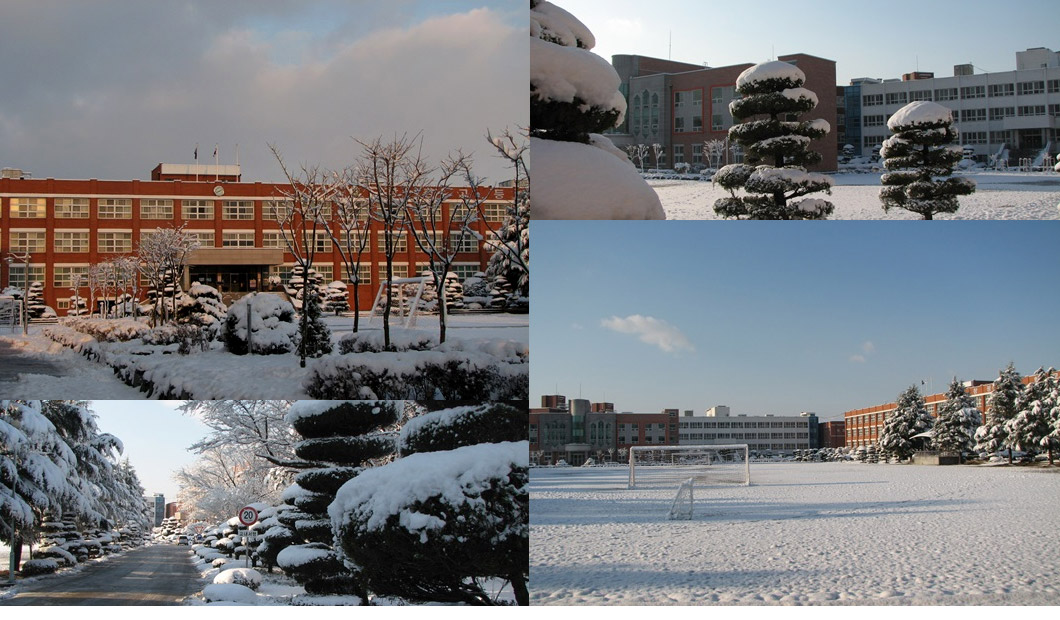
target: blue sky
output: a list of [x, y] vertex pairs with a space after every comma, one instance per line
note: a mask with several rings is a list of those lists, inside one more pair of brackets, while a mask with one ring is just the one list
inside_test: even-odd
[[118, 437], [124, 443], [125, 455], [136, 470], [146, 493], [150, 495], [159, 492], [164, 493], [167, 502], [175, 501], [178, 486], [172, 479], [172, 473], [195, 460], [195, 455], [187, 451], [188, 447], [208, 434], [209, 429], [193, 417], [183, 415], [175, 409], [184, 401], [137, 401], [99, 400], [90, 402], [90, 409], [98, 415], [99, 428]]
[[950, 222], [911, 226], [907, 222], [751, 223], [735, 222], [533, 222], [535, 261], [531, 314], [531, 402], [536, 406], [542, 394], [556, 393], [613, 403], [622, 411], [656, 412], [668, 407], [701, 411], [715, 405], [730, 405], [737, 414], [793, 414], [813, 410], [823, 419], [839, 419], [845, 410], [890, 402], [907, 386], [924, 381], [924, 392], [942, 392], [951, 379], [993, 379], [1010, 360], [1024, 374], [1060, 362], [1060, 330], [1056, 330], [1056, 309], [1060, 307], [1058, 227], [1042, 222]]
[[594, 51], [610, 61], [611, 54], [636, 54], [668, 58], [672, 38], [672, 59], [717, 67], [769, 60], [775, 56], [800, 52], [836, 60], [838, 84], [844, 85], [856, 77], [895, 78], [915, 70], [932, 71], [939, 77], [952, 76], [953, 65], [971, 63], [982, 70], [991, 72], [1015, 70], [1015, 52], [1034, 47], [1060, 48], [1056, 27], [1060, 20], [1060, 4], [1052, 0], [1015, 0], [1004, 3], [976, 0], [953, 3], [894, 0], [886, 2], [861, 2], [754, 0], [736, 3], [656, 0], [647, 4], [641, 0], [558, 0], [554, 3], [569, 11], [593, 31], [598, 43]]

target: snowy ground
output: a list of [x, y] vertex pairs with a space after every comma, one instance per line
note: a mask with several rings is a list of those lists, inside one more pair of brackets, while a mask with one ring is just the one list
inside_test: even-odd
[[[17, 331], [0, 330], [0, 344], [9, 344], [19, 358], [52, 361], [57, 368], [53, 374], [17, 373], [9, 380], [0, 379], [0, 394], [7, 398], [64, 399], [144, 399], [145, 394], [121, 382], [106, 365], [95, 363], [42, 335], [42, 326], [31, 324], [28, 338]], [[193, 385], [199, 398], [307, 398], [301, 385], [307, 370], [299, 367], [297, 355], [236, 356], [220, 351], [174, 358], [173, 363], [182, 365], [189, 387]], [[447, 338], [475, 340], [484, 339], [504, 339], [529, 344], [529, 314], [464, 314], [450, 316], [447, 326]], [[336, 343], [342, 335], [352, 332], [352, 317], [327, 316], [326, 320]], [[437, 336], [438, 320], [436, 316], [419, 316], [412, 330]], [[382, 320], [377, 316], [368, 326], [362, 315], [360, 331], [382, 331]], [[19, 363], [14, 357], [4, 356], [0, 361], [0, 367]], [[402, 329], [400, 320], [392, 319], [391, 328], [394, 333]]]
[[675, 489], [627, 490], [626, 468], [537, 468], [531, 470], [531, 512], [530, 591], [531, 605], [1056, 605], [1060, 598], [1060, 560], [1056, 547], [1060, 508], [1060, 468], [948, 467], [846, 463], [751, 464], [752, 486], [697, 486], [695, 516], [690, 522], [666, 520]]
[[[965, 175], [977, 181], [978, 187], [975, 194], [960, 198], [961, 209], [953, 215], [938, 215], [936, 219], [1029, 220], [1060, 219], [1060, 175], [1052, 173], [992, 172], [973, 172]], [[836, 210], [829, 219], [836, 220], [920, 219], [917, 215], [901, 210], [883, 211], [878, 197], [880, 188], [880, 173], [843, 172], [831, 175], [836, 183], [831, 196], [819, 195], [835, 204]], [[649, 180], [658, 195], [670, 220], [718, 219], [712, 207], [716, 200], [728, 196], [728, 192], [708, 182], [673, 180]]]

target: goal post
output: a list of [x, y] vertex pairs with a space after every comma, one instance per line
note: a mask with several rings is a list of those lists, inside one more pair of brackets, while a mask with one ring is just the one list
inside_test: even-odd
[[750, 485], [750, 469], [749, 448], [748, 444], [723, 444], [719, 445], [651, 446], [634, 446], [629, 449], [629, 475], [628, 488], [632, 489], [638, 486], [651, 483], [655, 484], [672, 485], [691, 478], [700, 483], [724, 483]]

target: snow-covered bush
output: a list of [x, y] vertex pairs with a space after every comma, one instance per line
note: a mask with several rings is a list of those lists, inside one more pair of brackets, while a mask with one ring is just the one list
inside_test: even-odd
[[60, 325], [71, 328], [77, 331], [91, 336], [100, 342], [125, 342], [143, 337], [151, 328], [146, 323], [131, 319], [108, 319], [75, 316], [71, 317], [65, 317], [59, 320]]
[[244, 604], [256, 604], [259, 600], [258, 596], [254, 591], [247, 587], [239, 584], [231, 583], [223, 583], [221, 584], [211, 584], [204, 587], [202, 593], [203, 598], [207, 603], [218, 602]]
[[489, 604], [494, 601], [478, 582], [479, 578], [499, 577], [511, 581], [519, 603], [526, 604], [526, 581], [528, 573], [528, 499], [529, 443], [525, 442], [471, 445], [448, 451], [417, 453], [366, 471], [343, 485], [328, 511], [347, 560], [357, 565], [370, 590], [378, 595], [397, 596], [410, 600]]
[[362, 353], [377, 353], [385, 350], [396, 351], [422, 351], [431, 349], [438, 345], [437, 337], [423, 332], [409, 331], [391, 332], [390, 349], [386, 349], [383, 332], [379, 331], [371, 331], [369, 332], [355, 332], [343, 335], [339, 341], [338, 347], [341, 354]]
[[528, 364], [479, 352], [449, 351], [431, 351], [389, 352], [373, 355], [325, 356], [311, 366], [303, 384], [307, 394], [314, 398], [417, 399], [424, 400], [499, 400], [524, 399], [528, 397]]
[[142, 342], [146, 345], [164, 346], [174, 344], [178, 345], [177, 349], [180, 354], [185, 355], [189, 354], [193, 351], [204, 351], [208, 349], [213, 336], [213, 329], [205, 328], [195, 324], [180, 324], [178, 325], [164, 325], [152, 329], [141, 336]]
[[262, 575], [256, 570], [249, 568], [232, 568], [223, 571], [214, 577], [213, 584], [226, 584], [231, 583], [240, 585], [256, 591], [261, 585], [263, 581]]
[[526, 440], [528, 430], [528, 410], [506, 403], [492, 403], [480, 405], [459, 407], [436, 411], [412, 418], [403, 426], [398, 441], [398, 450], [403, 457], [419, 452], [435, 452], [480, 443], [500, 443]]
[[478, 304], [478, 307], [486, 307], [490, 305], [490, 292], [492, 287], [486, 278], [486, 274], [482, 272], [478, 272], [464, 280], [463, 285], [463, 298], [465, 306], [469, 306], [472, 304]]
[[55, 559], [47, 558], [29, 560], [23, 563], [20, 571], [22, 575], [27, 577], [46, 574], [51, 574], [55, 572], [59, 569], [59, 564]]
[[934, 102], [917, 101], [907, 105], [890, 117], [887, 127], [895, 134], [884, 142], [880, 152], [889, 173], [882, 175], [880, 196], [885, 212], [892, 208], [899, 208], [921, 215], [924, 220], [931, 220], [937, 213], [955, 213], [960, 206], [957, 197], [974, 193], [976, 185], [973, 179], [950, 177], [963, 156], [963, 149], [953, 144], [956, 138], [951, 110]]
[[240, 298], [230, 306], [226, 317], [223, 334], [226, 350], [237, 355], [252, 354], [264, 355], [288, 353], [295, 350], [299, 335], [293, 306], [275, 294], [253, 293]]
[[600, 133], [622, 124], [627, 102], [619, 90], [621, 79], [608, 62], [590, 51], [595, 45], [595, 38], [586, 26], [565, 10], [543, 0], [530, 0], [530, 148], [535, 160], [534, 217], [540, 219], [664, 219], [665, 215], [657, 195], [641, 177], [629, 157]]
[[37, 558], [44, 559], [51, 559], [56, 561], [59, 565], [64, 567], [76, 565], [77, 561], [74, 555], [69, 552], [61, 546], [52, 546], [39, 549], [35, 554]]
[[[820, 191], [831, 192], [832, 180], [826, 176], [807, 172], [805, 167], [821, 161], [821, 155], [808, 149], [811, 141], [825, 136], [831, 129], [825, 120], [789, 121], [789, 115], [800, 115], [811, 111], [819, 104], [816, 94], [804, 88], [805, 74], [792, 64], [772, 60], [747, 69], [737, 79], [736, 91], [742, 96], [729, 105], [734, 119], [745, 121], [733, 126], [729, 132], [730, 139], [745, 148], [747, 163], [723, 167], [713, 178], [714, 182], [730, 192], [730, 197], [716, 200], [714, 212], [725, 218], [765, 220], [784, 220], [825, 219], [835, 209], [832, 204], [821, 199], [807, 198], [792, 202], [796, 198]], [[748, 195], [737, 195], [736, 190], [743, 188]]]

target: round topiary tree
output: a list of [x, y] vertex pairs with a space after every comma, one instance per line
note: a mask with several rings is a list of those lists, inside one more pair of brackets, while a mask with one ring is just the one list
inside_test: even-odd
[[509, 580], [518, 604], [528, 605], [528, 475], [527, 408], [496, 403], [443, 409], [413, 418], [403, 427], [398, 443], [402, 457], [385, 466], [368, 470], [342, 487], [328, 510], [347, 561], [356, 564], [368, 588], [377, 594], [399, 596], [408, 600], [492, 604], [496, 602], [485, 589], [481, 580], [496, 578]]
[[951, 110], [934, 102], [916, 101], [902, 108], [889, 119], [888, 128], [895, 134], [884, 142], [880, 154], [889, 173], [882, 175], [880, 196], [885, 213], [892, 208], [899, 208], [921, 215], [924, 220], [932, 220], [938, 213], [955, 213], [959, 207], [958, 196], [971, 195], [976, 189], [975, 180], [950, 177], [964, 155], [962, 147], [953, 144], [957, 135], [953, 127], [953, 114]]
[[278, 554], [277, 561], [280, 567], [289, 572], [312, 594], [356, 594], [367, 605], [368, 592], [358, 576], [358, 571], [344, 565], [341, 556], [331, 548], [334, 533], [327, 512], [328, 506], [344, 483], [358, 475], [375, 461], [389, 457], [394, 451], [394, 441], [392, 435], [381, 432], [382, 428], [395, 424], [400, 414], [395, 401], [300, 401], [289, 409], [286, 419], [304, 439], [295, 448], [296, 456], [317, 466], [299, 473], [287, 495], [295, 507], [306, 516], [294, 522], [294, 535], [307, 543], [289, 546]]
[[178, 297], [175, 317], [178, 323], [195, 325], [209, 329], [220, 325], [226, 318], [228, 309], [216, 288], [198, 283], [194, 283], [185, 294]]
[[[770, 61], [747, 69], [737, 79], [736, 90], [742, 97], [729, 104], [733, 117], [744, 122], [733, 126], [729, 132], [730, 139], [744, 148], [746, 163], [723, 167], [714, 177], [715, 183], [730, 191], [731, 197], [716, 200], [715, 213], [724, 218], [764, 220], [823, 220], [834, 211], [834, 205], [824, 200], [813, 198], [797, 199], [819, 191], [830, 193], [833, 181], [825, 175], [807, 172], [805, 167], [821, 161], [821, 155], [809, 149], [811, 141], [825, 136], [831, 129], [825, 120], [797, 121], [793, 118], [816, 109], [818, 102], [816, 94], [805, 88], [805, 74], [795, 66], [781, 61]], [[735, 190], [743, 188], [750, 195], [738, 196]]]
[[627, 107], [625, 97], [620, 91], [621, 80], [611, 64], [591, 51], [595, 44], [593, 33], [569, 12], [545, 0], [530, 0], [530, 149], [535, 156], [534, 217], [541, 219], [664, 219], [665, 215], [658, 197], [643, 179], [626, 154], [601, 133], [621, 124]]

